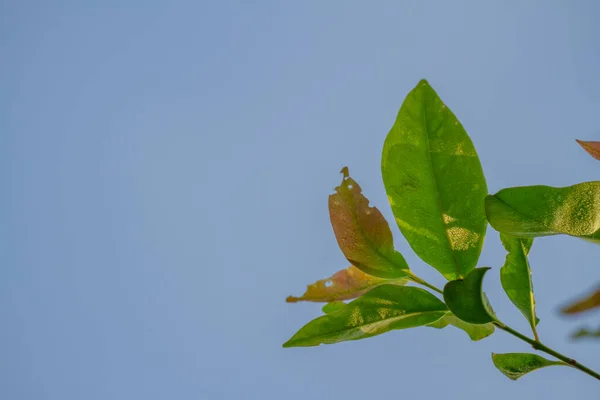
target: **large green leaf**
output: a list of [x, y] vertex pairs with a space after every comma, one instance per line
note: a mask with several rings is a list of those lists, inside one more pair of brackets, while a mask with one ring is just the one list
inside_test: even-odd
[[501, 240], [508, 253], [504, 264], [500, 271], [501, 285], [511, 301], [525, 317], [529, 323], [537, 340], [537, 335], [536, 326], [538, 322], [535, 311], [535, 302], [531, 277], [531, 270], [527, 256], [534, 240], [530, 239], [519, 238], [503, 234], [500, 234]]
[[382, 284], [392, 284], [403, 285], [407, 283], [407, 279], [396, 279], [392, 280], [379, 278], [366, 274], [354, 266], [350, 266], [333, 274], [330, 278], [319, 280], [308, 286], [306, 292], [300, 297], [290, 296], [285, 300], [290, 303], [294, 303], [300, 301], [323, 302], [331, 302], [341, 300], [347, 300], [356, 298], [373, 288]]
[[363, 195], [360, 187], [350, 176], [346, 166], [342, 171], [344, 176], [340, 185], [335, 188], [335, 193], [329, 196], [329, 206], [330, 218], [338, 244], [343, 253], [350, 263], [366, 273], [381, 278], [399, 278], [405, 276], [409, 268], [403, 256], [394, 249], [392, 233], [387, 222], [379, 210], [375, 207], [370, 207], [368, 199]]
[[525, 353], [514, 353], [498, 354], [492, 353], [492, 359], [494, 364], [504, 375], [513, 380], [516, 380], [528, 373], [544, 367], [556, 365], [568, 365], [559, 361], [552, 361], [535, 354]]
[[486, 297], [482, 290], [482, 284], [485, 273], [491, 268], [485, 267], [483, 268], [477, 268], [473, 270], [463, 279], [455, 280], [447, 283], [444, 288], [444, 299], [448, 307], [457, 317], [466, 322], [473, 324], [486, 324], [496, 321], [494, 314], [490, 307]]
[[526, 186], [503, 189], [494, 195], [486, 196], [485, 205], [487, 217], [493, 228], [500, 232], [514, 236], [523, 237], [536, 237], [560, 234], [565, 234], [579, 237], [593, 241], [600, 241], [600, 182], [594, 181], [561, 188], [546, 186]]
[[407, 96], [385, 141], [382, 158], [382, 175], [388, 198], [398, 226], [412, 248], [419, 257], [439, 271], [449, 280], [462, 278], [475, 267], [481, 251], [487, 224], [485, 218], [483, 201], [487, 193], [486, 183], [481, 165], [473, 144], [460, 122], [426, 81], [422, 80]]
[[359, 298], [351, 302], [340, 310], [322, 316], [310, 322], [302, 328], [287, 342], [283, 345], [284, 347], [315, 346], [321, 344], [330, 344], [343, 341], [363, 339], [384, 333], [391, 330], [415, 327], [429, 324], [444, 316], [448, 310], [444, 303], [427, 291], [416, 287], [408, 287], [393, 285], [383, 285], [371, 290]]
[[471, 340], [478, 341], [487, 337], [493, 334], [495, 330], [494, 325], [490, 323], [477, 325], [468, 323], [458, 318], [451, 312], [447, 312], [442, 318], [428, 325], [430, 327], [441, 329], [449, 325], [450, 325], [462, 330], [467, 333]]

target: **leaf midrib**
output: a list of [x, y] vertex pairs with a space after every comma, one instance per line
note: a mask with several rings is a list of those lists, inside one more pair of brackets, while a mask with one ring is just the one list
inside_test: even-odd
[[426, 103], [427, 97], [427, 93], [424, 93], [424, 100], [422, 104], [423, 110], [423, 122], [427, 144], [427, 156], [432, 172], [433, 182], [437, 193], [435, 194], [439, 211], [440, 223], [446, 239], [446, 242], [456, 269], [457, 275], [456, 279], [460, 279], [463, 278], [462, 271], [460, 270], [460, 266], [453, 251], [451, 242], [443, 218], [443, 207], [438, 184], [435, 172], [433, 160], [431, 156], [431, 152], [429, 136], [429, 131], [427, 121], [427, 107]]
[[[432, 310], [430, 311], [424, 311], [409, 313], [398, 316], [391, 318], [360, 325], [349, 328], [346, 328], [333, 331], [329, 331], [327, 334], [321, 335], [311, 336], [307, 338], [299, 339], [293, 342], [297, 343], [313, 339], [319, 339], [319, 340], [344, 332], [364, 328], [362, 327], [367, 327], [387, 321], [390, 323], [404, 319], [414, 316], [431, 314], [432, 313], [441, 313], [447, 311], [441, 310]], [[437, 322], [437, 320], [430, 322], [431, 323]], [[442, 314], [441, 318], [446, 314]]]

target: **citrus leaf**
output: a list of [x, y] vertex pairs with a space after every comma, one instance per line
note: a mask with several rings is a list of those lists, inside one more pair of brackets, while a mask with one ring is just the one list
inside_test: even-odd
[[477, 268], [473, 270], [463, 279], [455, 280], [447, 283], [444, 288], [444, 299], [448, 307], [457, 317], [466, 322], [473, 324], [484, 324], [496, 321], [494, 313], [490, 306], [486, 296], [482, 291], [482, 283], [485, 273], [491, 268], [485, 267], [483, 268]]
[[593, 241], [600, 242], [600, 182], [594, 181], [561, 188], [540, 185], [536, 186], [526, 186], [503, 189], [494, 195], [486, 196], [485, 203], [486, 213], [489, 222], [496, 231], [514, 236], [530, 238], [560, 234], [565, 234], [579, 237]]
[[416, 287], [408, 287], [393, 285], [381, 285], [371, 290], [359, 298], [349, 303], [339, 311], [322, 316], [308, 323], [295, 334], [283, 347], [316, 346], [320, 344], [330, 344], [343, 341], [363, 339], [397, 329], [403, 329], [426, 325], [438, 320], [448, 311], [443, 302], [429, 292]]
[[490, 323], [477, 325], [468, 323], [456, 317], [452, 312], [449, 312], [437, 321], [428, 325], [430, 327], [441, 329], [449, 325], [453, 326], [466, 332], [472, 341], [478, 341], [487, 337], [493, 334], [495, 330], [494, 325]]
[[368, 290], [385, 283], [391, 283], [401, 285], [407, 284], [407, 280], [403, 279], [399, 279], [391, 280], [379, 278], [366, 274], [354, 266], [351, 266], [337, 272], [329, 278], [316, 281], [315, 283], [308, 285], [306, 292], [300, 297], [289, 296], [285, 302], [294, 303], [300, 301], [323, 302], [328, 302], [353, 299], [363, 294]]
[[328, 303], [322, 307], [322, 311], [326, 314], [327, 314], [338, 311], [345, 307], [346, 305], [347, 304], [342, 301], [336, 301]]
[[344, 176], [340, 185], [335, 188], [336, 193], [329, 196], [329, 206], [330, 218], [337, 241], [340, 248], [349, 262], [367, 274], [383, 278], [398, 278], [406, 275], [405, 273], [409, 268], [403, 256], [394, 249], [392, 233], [387, 222], [379, 210], [375, 207], [370, 207], [368, 199], [363, 195], [360, 187], [350, 176], [346, 166], [342, 171]]
[[595, 308], [600, 307], [600, 288], [590, 295], [569, 305], [569, 306], [563, 308], [562, 311], [565, 314], [574, 314], [579, 313], [590, 310]]
[[487, 193], [486, 183], [481, 165], [473, 144], [462, 125], [427, 82], [423, 79], [407, 96], [398, 114], [397, 118], [384, 143], [381, 168], [384, 183], [390, 204], [398, 226], [412, 248], [421, 259], [436, 269], [449, 280], [462, 278], [476, 266], [482, 247], [487, 225], [483, 201]]
[[596, 141], [586, 141], [576, 140], [578, 144], [595, 159], [600, 160], [600, 142]]
[[530, 372], [544, 367], [556, 365], [568, 365], [559, 361], [552, 361], [535, 354], [525, 353], [512, 353], [498, 354], [492, 353], [492, 360], [497, 369], [510, 379], [515, 380]]
[[500, 271], [501, 284], [504, 290], [511, 301], [525, 317], [529, 323], [537, 340], [537, 335], [536, 326], [538, 322], [535, 311], [535, 302], [531, 277], [531, 270], [527, 256], [534, 240], [530, 239], [519, 238], [503, 234], [500, 234], [501, 241], [508, 253], [504, 264]]

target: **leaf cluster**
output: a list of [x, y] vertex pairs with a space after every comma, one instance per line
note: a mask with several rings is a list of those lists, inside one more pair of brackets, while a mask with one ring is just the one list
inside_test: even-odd
[[[419, 327], [443, 328], [453, 326], [464, 331], [474, 341], [484, 339], [500, 328], [557, 359], [549, 360], [537, 354], [521, 353], [492, 354], [493, 364], [508, 378], [517, 379], [529, 372], [546, 366], [565, 365], [577, 368], [599, 379], [600, 375], [544, 345], [539, 338], [531, 269], [528, 258], [534, 238], [562, 234], [600, 243], [600, 182], [587, 182], [567, 187], [531, 186], [506, 188], [493, 195], [488, 194], [484, 173], [473, 143], [461, 123], [428, 83], [423, 79], [407, 96], [384, 142], [381, 165], [383, 182], [396, 224], [416, 255], [443, 276], [447, 282], [442, 290], [428, 283], [413, 272], [394, 244], [391, 229], [380, 211], [369, 204], [359, 185], [350, 175], [348, 168], [344, 166], [342, 182], [329, 197], [330, 220], [339, 246], [350, 265], [329, 278], [312, 283], [301, 297], [288, 297], [287, 302], [307, 301], [326, 302], [323, 315], [308, 323], [285, 343], [284, 347], [314, 346], [367, 338], [390, 331]], [[498, 319], [482, 289], [483, 280], [490, 268], [478, 266], [488, 223], [497, 231], [507, 254], [500, 271], [500, 280], [505, 293], [530, 326], [533, 339], [513, 330]], [[565, 312], [575, 312], [600, 305], [599, 292], [567, 308]], [[600, 155], [600, 147], [591, 142], [579, 142], [594, 156]]]

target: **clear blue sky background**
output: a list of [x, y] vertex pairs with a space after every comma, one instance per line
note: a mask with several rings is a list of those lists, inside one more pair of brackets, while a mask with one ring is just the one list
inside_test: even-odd
[[[600, 178], [600, 164], [585, 154], [573, 139], [600, 140], [600, 30], [598, 1], [214, 1], [20, 1], [4, 1], [0, 6], [0, 258], [0, 398], [8, 400], [203, 399], [471, 399], [542, 398], [546, 399], [591, 398], [600, 393], [600, 385], [588, 376], [566, 368], [549, 368], [512, 383], [492, 367], [490, 352], [530, 351], [526, 345], [500, 332], [482, 342], [471, 343], [464, 333], [452, 328], [397, 331], [367, 340], [305, 349], [282, 349], [280, 345], [307, 321], [321, 314], [318, 304], [285, 304], [286, 295], [303, 293], [305, 285], [346, 266], [328, 221], [327, 196], [340, 181], [339, 169], [346, 164], [374, 204], [391, 220], [379, 169], [382, 143], [407, 92], [422, 78], [427, 78], [468, 130], [478, 150], [492, 192], [508, 186], [532, 184], [567, 185]], [[600, 344], [567, 342], [568, 334], [584, 321], [561, 318], [556, 309], [600, 280], [597, 246], [573, 238], [555, 237], [536, 241], [531, 255], [542, 339], [579, 360], [600, 368]], [[489, 228], [481, 264], [494, 267], [484, 285], [501, 319], [526, 332], [527, 324], [501, 291], [497, 272], [505, 256], [495, 232]], [[393, 225], [397, 245], [416, 272], [442, 286], [440, 275], [418, 260]]]

